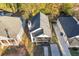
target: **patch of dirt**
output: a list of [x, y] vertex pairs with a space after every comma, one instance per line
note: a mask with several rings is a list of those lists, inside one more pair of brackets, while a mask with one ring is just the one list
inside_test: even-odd
[[22, 44], [23, 45], [16, 46], [12, 46], [8, 47], [4, 53], [3, 52], [2, 56], [29, 56], [29, 54], [24, 45]]
[[28, 38], [26, 34], [24, 34], [22, 42], [25, 46], [29, 54], [31, 55], [32, 51], [33, 48], [32, 43], [29, 38]]

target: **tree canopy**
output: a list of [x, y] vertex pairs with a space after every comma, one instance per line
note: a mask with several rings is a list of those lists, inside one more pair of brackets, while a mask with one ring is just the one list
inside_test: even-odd
[[73, 8], [74, 4], [70, 3], [65, 3], [67, 4], [62, 4], [62, 10], [60, 10], [69, 15], [71, 15], [73, 14]]
[[50, 14], [55, 16], [60, 14], [60, 11], [62, 11], [66, 13], [67, 14], [72, 15], [73, 13], [73, 9], [72, 9], [74, 4], [70, 3], [61, 4], [59, 3], [41, 3], [37, 4], [39, 3], [32, 4], [34, 3], [28, 4], [30, 3], [25, 4], [27, 3], [1, 3], [0, 5], [0, 9], [6, 10], [10, 12], [14, 12], [14, 13], [19, 10], [20, 11], [24, 11], [24, 15], [23, 16], [27, 18], [29, 18], [30, 12], [32, 15], [33, 16], [37, 13], [41, 11], [42, 12], [46, 14]]

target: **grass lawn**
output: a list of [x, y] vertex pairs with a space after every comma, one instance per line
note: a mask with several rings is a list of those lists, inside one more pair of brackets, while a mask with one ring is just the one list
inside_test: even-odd
[[72, 56], [79, 56], [79, 49], [77, 50], [70, 49], [70, 52]]

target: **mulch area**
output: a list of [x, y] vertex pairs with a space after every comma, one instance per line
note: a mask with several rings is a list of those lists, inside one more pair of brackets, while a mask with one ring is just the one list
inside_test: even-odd
[[4, 53], [3, 52], [2, 56], [29, 56], [29, 54], [26, 49], [24, 45], [22, 44], [18, 46], [12, 46], [8, 47]]

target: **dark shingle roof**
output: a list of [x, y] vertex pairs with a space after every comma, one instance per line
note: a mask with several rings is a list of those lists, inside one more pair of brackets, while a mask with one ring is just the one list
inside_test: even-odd
[[71, 16], [61, 16], [63, 17], [59, 17], [59, 20], [66, 34], [69, 38], [72, 37], [79, 35], [79, 24], [77, 24], [76, 20]]
[[41, 13], [36, 14], [32, 19], [31, 21], [32, 23], [32, 27], [31, 31], [36, 30], [34, 29], [42, 28], [43, 29], [43, 33], [46, 35], [51, 36], [51, 32], [50, 28], [49, 21], [48, 17], [44, 14], [40, 12]]

